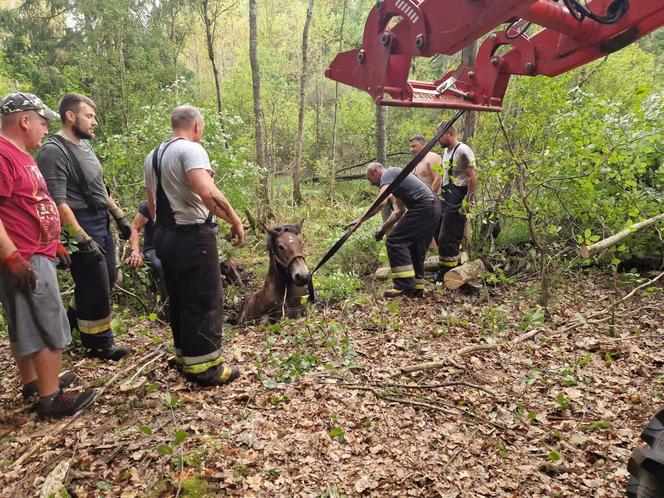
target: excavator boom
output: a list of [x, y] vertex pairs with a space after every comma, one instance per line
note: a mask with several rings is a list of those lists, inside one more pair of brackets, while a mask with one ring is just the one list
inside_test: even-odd
[[[379, 0], [372, 9], [366, 22], [361, 48], [338, 54], [325, 72], [328, 78], [368, 92], [379, 105], [499, 111], [511, 75], [558, 75], [620, 49], [642, 37], [664, 24], [664, 0], [551, 0]], [[509, 25], [489, 35], [480, 46], [474, 65], [463, 65], [432, 82], [408, 80], [413, 58], [454, 54], [502, 24]], [[532, 24], [542, 27], [531, 36], [526, 33]]]

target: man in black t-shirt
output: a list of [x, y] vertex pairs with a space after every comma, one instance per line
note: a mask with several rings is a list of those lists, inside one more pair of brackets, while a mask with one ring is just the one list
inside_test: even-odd
[[[152, 274], [158, 286], [162, 301], [166, 301], [168, 295], [164, 281], [161, 260], [157, 257], [154, 242], [154, 237], [155, 225], [151, 218], [146, 200], [139, 206], [138, 211], [131, 224], [131, 234], [129, 241], [131, 252], [126, 261], [133, 267], [136, 268], [142, 265], [145, 258], [150, 264]], [[143, 234], [143, 247], [141, 251], [140, 238], [141, 231]]]
[[[396, 225], [387, 237], [386, 244], [393, 282], [393, 288], [385, 291], [385, 297], [396, 297], [400, 295], [415, 297], [422, 295], [424, 283], [424, 261], [429, 244], [437, 228], [440, 215], [440, 203], [431, 188], [415, 175], [409, 174], [380, 205], [376, 206], [369, 214], [367, 220], [376, 214], [393, 198], [395, 202], [395, 209], [375, 235], [377, 240], [381, 240], [392, 226]], [[402, 171], [401, 167], [385, 169], [381, 163], [371, 163], [366, 170], [366, 178], [372, 185], [379, 186], [381, 194], [395, 180]], [[353, 224], [358, 224], [360, 220], [356, 220]]]

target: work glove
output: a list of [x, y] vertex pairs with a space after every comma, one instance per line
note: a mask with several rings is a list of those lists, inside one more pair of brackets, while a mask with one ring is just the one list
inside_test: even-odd
[[2, 261], [3, 265], [12, 275], [16, 279], [17, 287], [23, 290], [35, 290], [36, 286], [36, 277], [29, 262], [17, 251], [16, 251]]
[[71, 258], [67, 250], [62, 243], [59, 243], [56, 251], [56, 255], [59, 261], [61, 266], [65, 268], [69, 268], [71, 264]]
[[120, 240], [129, 240], [131, 233], [131, 225], [127, 220], [123, 211], [119, 208], [115, 208], [110, 211], [115, 220], [119, 232]]
[[382, 228], [375, 232], [374, 237], [376, 241], [381, 241], [383, 238], [385, 234], [385, 232]]
[[78, 238], [77, 239], [80, 254], [93, 257], [95, 261], [100, 262], [104, 260], [105, 250], [101, 247], [90, 237], [86, 234], [85, 234]]

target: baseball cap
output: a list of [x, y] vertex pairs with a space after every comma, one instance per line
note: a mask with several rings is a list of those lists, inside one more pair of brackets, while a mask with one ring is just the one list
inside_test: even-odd
[[50, 121], [59, 119], [59, 115], [45, 105], [41, 99], [35, 95], [30, 93], [16, 92], [4, 97], [0, 102], [0, 114], [3, 115], [33, 110], [46, 119]]

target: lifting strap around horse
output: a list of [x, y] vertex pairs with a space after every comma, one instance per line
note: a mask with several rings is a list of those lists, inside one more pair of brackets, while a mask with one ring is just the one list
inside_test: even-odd
[[444, 126], [440, 127], [435, 135], [415, 157], [406, 165], [398, 176], [393, 181], [376, 199], [371, 206], [360, 219], [359, 223], [352, 226], [346, 232], [327, 252], [316, 266], [310, 273], [310, 277], [308, 282], [309, 302], [315, 302], [315, 293], [313, 283], [313, 274], [320, 268], [341, 248], [350, 237], [366, 220], [375, 207], [381, 204], [394, 190], [415, 168], [425, 157], [440, 139], [442, 135], [446, 133], [464, 112], [464, 110], [458, 110], [456, 113]]

